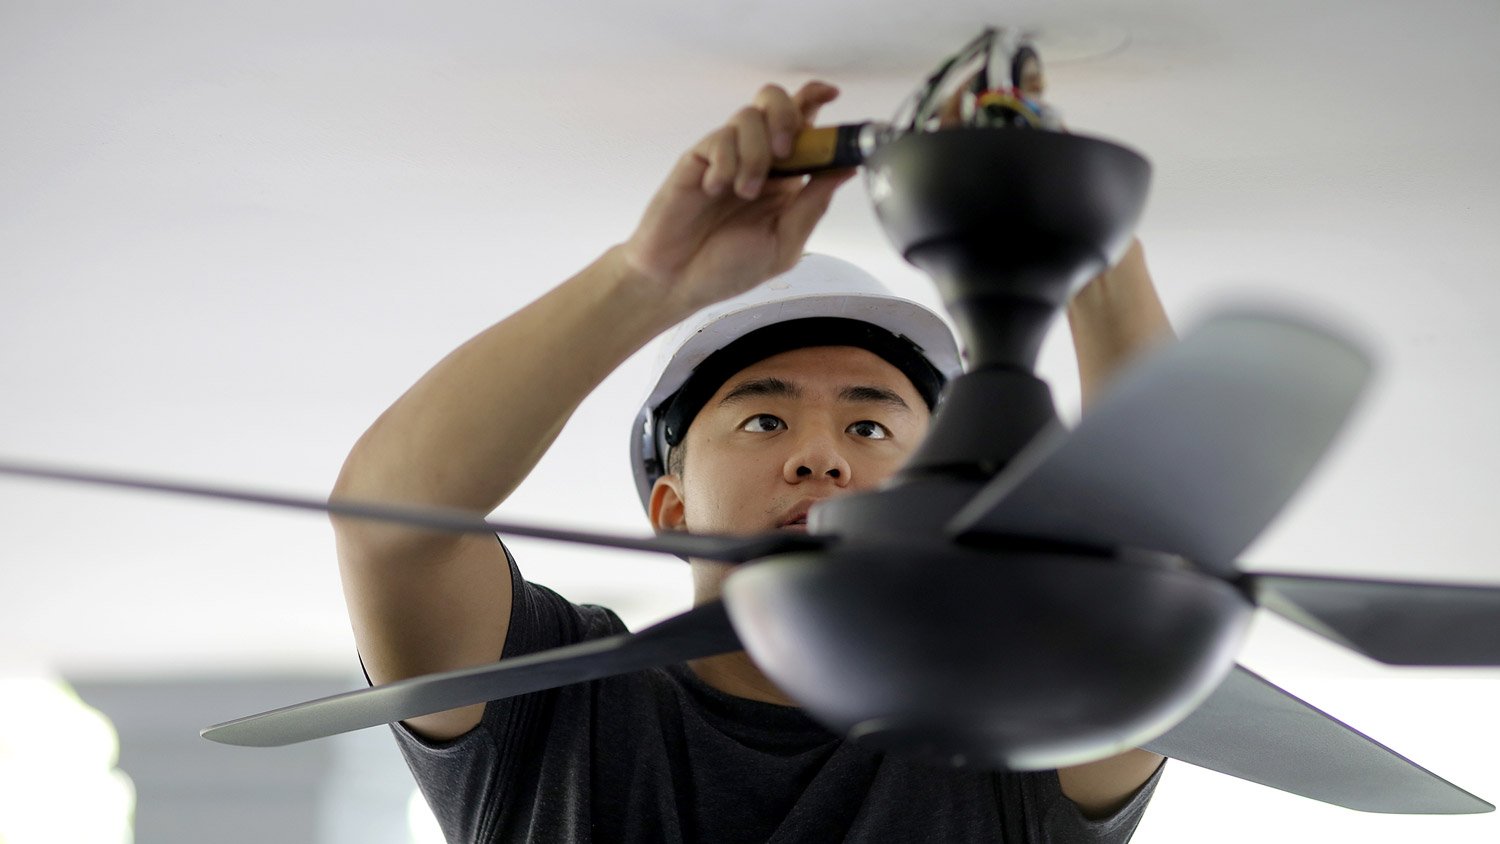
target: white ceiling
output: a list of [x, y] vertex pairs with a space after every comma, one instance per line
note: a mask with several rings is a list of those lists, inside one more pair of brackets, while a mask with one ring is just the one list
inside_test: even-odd
[[[1121, 140], [1152, 158], [1156, 178], [1142, 233], [1162, 297], [1179, 328], [1226, 300], [1272, 300], [1314, 311], [1352, 327], [1380, 350], [1381, 379], [1347, 435], [1290, 510], [1247, 555], [1247, 567], [1500, 583], [1500, 444], [1495, 231], [1500, 230], [1499, 6], [1489, 2], [1019, 3], [1000, 21], [992, 3], [754, 2], [359, 3], [321, 0], [296, 4], [155, 2], [93, 8], [11, 0], [0, 14], [0, 455], [324, 494], [360, 431], [433, 361], [469, 335], [523, 305], [628, 234], [643, 204], [677, 155], [769, 80], [793, 86], [815, 73], [844, 88], [830, 120], [886, 116], [923, 71], [989, 22], [1034, 28], [1049, 64], [1050, 93], [1072, 128]], [[317, 517], [0, 480], [0, 674], [54, 669], [116, 673], [350, 664], [353, 657], [327, 529]], [[529, 482], [500, 511], [506, 518], [644, 532], [625, 462], [625, 431], [646, 374], [634, 359], [590, 398]], [[580, 601], [607, 602], [638, 623], [685, 606], [688, 580], [676, 561], [514, 542], [526, 574]], [[1480, 672], [1456, 687], [1369, 665], [1270, 619], [1260, 624], [1245, 661], [1290, 686], [1359, 677], [1378, 698], [1410, 697], [1432, 717], [1459, 699], [1500, 701], [1500, 672]], [[913, 296], [933, 301], [920, 276], [890, 251], [856, 182], [844, 189], [812, 246], [864, 264]], [[1462, 747], [1412, 756], [1494, 801], [1500, 780]], [[1053, 335], [1042, 364], [1068, 414], [1077, 398], [1065, 334]], [[1492, 754], [1500, 733], [1479, 724]]]

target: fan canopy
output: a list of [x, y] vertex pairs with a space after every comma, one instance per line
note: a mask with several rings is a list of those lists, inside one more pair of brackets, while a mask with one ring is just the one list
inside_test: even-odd
[[947, 764], [1034, 770], [1084, 762], [1121, 752], [1158, 736], [1194, 709], [1230, 671], [1253, 609], [1245, 597], [1224, 581], [1150, 561], [1035, 551], [982, 551], [929, 542], [891, 542], [887, 536], [878, 543], [849, 543], [825, 552], [787, 554], [737, 570], [725, 584], [726, 601], [735, 629], [758, 666], [829, 728], [877, 748], [899, 751]]
[[877, 150], [866, 162], [869, 189], [877, 215], [892, 243], [907, 260], [930, 274], [964, 340], [972, 369], [1001, 365], [1030, 370], [1048, 322], [1074, 291], [1117, 260], [1128, 246], [1147, 199], [1151, 168], [1146, 159], [1127, 148], [1095, 138], [1037, 130], [998, 128], [956, 128], [933, 133], [910, 133]]

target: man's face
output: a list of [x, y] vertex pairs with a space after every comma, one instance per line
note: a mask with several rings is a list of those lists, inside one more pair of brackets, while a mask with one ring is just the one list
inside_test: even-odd
[[749, 366], [726, 381], [692, 421], [686, 435], [687, 458], [682, 478], [671, 474], [656, 482], [651, 509], [653, 524], [660, 530], [740, 534], [776, 529], [805, 530], [805, 525], [786, 525], [818, 500], [875, 488], [898, 469], [926, 435], [930, 414], [920, 394], [900, 371], [875, 354], [857, 347], [809, 347], [779, 354]]

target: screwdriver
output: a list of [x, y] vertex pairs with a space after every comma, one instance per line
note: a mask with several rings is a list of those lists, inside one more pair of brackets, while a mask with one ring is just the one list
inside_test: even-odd
[[791, 155], [773, 162], [769, 175], [773, 177], [794, 176], [858, 166], [892, 136], [890, 126], [877, 121], [835, 125], [804, 130], [796, 136]]

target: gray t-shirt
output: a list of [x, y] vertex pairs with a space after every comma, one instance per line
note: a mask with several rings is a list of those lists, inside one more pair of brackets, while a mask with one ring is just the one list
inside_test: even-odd
[[[1124, 844], [1138, 825], [1160, 772], [1114, 817], [1090, 822], [1061, 793], [1056, 772], [996, 773], [944, 769], [860, 748], [827, 731], [797, 709], [735, 697], [708, 686], [683, 664], [488, 703], [479, 726], [453, 741], [430, 742], [395, 724], [399, 746], [450, 842], [577, 841], [723, 842], [1005, 842], [1009, 844]], [[504, 657], [511, 657], [627, 630], [615, 613], [602, 607], [572, 604], [547, 588], [524, 581], [511, 558], [514, 598]]]

